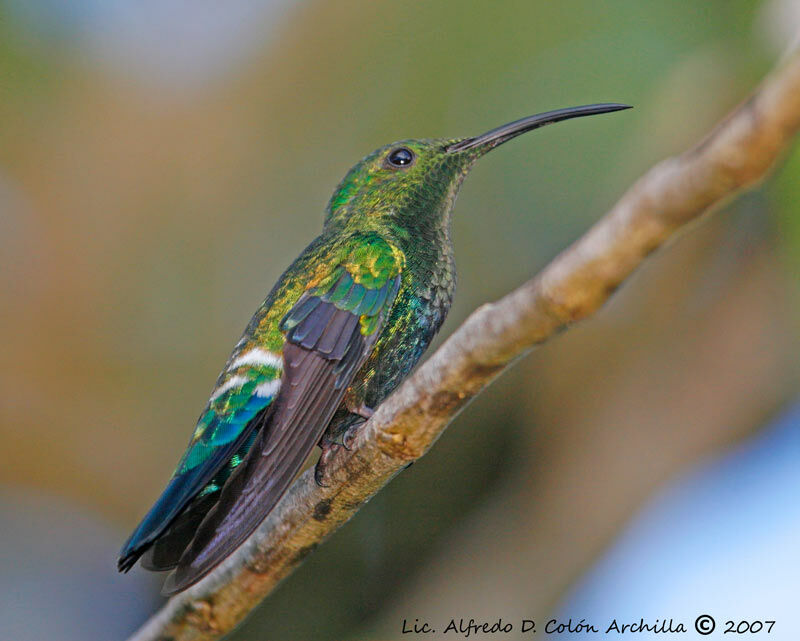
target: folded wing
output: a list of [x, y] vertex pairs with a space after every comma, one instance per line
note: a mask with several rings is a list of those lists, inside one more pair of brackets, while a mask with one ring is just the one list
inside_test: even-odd
[[284, 367], [281, 388], [268, 423], [259, 433], [246, 459], [233, 473], [223, 488], [218, 501], [203, 520], [172, 575], [167, 580], [163, 592], [168, 595], [180, 591], [199, 580], [243, 542], [278, 502], [325, 430], [355, 374], [367, 358], [387, 319], [400, 287], [403, 256], [379, 236], [359, 236], [353, 240], [351, 249], [320, 283], [309, 289], [285, 316], [281, 324], [286, 340], [283, 351]]

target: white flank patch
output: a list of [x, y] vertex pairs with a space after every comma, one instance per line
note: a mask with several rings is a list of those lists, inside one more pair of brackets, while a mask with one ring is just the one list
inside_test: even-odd
[[239, 387], [250, 380], [244, 376], [236, 375], [226, 381], [221, 385], [215, 389], [210, 398], [210, 400], [214, 400], [232, 388]]
[[276, 379], [261, 384], [256, 387], [254, 391], [254, 395], [261, 397], [272, 397], [276, 395], [280, 389], [281, 385], [281, 379]]
[[244, 365], [268, 366], [281, 371], [283, 367], [283, 361], [281, 356], [261, 348], [255, 348], [237, 357], [229, 366], [228, 370], [233, 370]]

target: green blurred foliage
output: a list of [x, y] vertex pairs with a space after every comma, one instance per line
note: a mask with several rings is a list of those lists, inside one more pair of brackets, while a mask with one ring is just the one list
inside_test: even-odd
[[795, 148], [788, 155], [781, 168], [776, 172], [775, 181], [775, 187], [772, 191], [772, 202], [777, 219], [780, 240], [789, 271], [796, 273], [800, 272], [800, 207], [800, 182], [797, 178], [800, 174], [800, 152]]

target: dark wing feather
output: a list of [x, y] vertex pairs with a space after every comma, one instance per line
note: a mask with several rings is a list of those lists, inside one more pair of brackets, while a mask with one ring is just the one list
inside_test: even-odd
[[[374, 299], [367, 300], [368, 307], [362, 307], [363, 292], [354, 291], [352, 276], [345, 272], [326, 293], [305, 295], [287, 315], [283, 323], [286, 334], [283, 381], [270, 422], [259, 434], [245, 461], [234, 472], [223, 488], [218, 502], [206, 516], [162, 590], [163, 594], [174, 594], [197, 582], [243, 542], [280, 500], [305, 460], [322, 436], [355, 373], [367, 358], [378, 336], [399, 288], [400, 274], [385, 281], [377, 289], [387, 291], [379, 297], [387, 303], [374, 312], [377, 317], [368, 334], [362, 333], [361, 318], [374, 309]], [[308, 298], [319, 298], [316, 304], [309, 303]], [[353, 303], [353, 295], [362, 298]]]

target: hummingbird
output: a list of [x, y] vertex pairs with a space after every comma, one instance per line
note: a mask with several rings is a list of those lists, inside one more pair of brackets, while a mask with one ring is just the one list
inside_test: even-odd
[[359, 427], [412, 370], [445, 320], [455, 292], [456, 274], [450, 230], [451, 213], [462, 182], [477, 160], [489, 151], [526, 132], [567, 119], [628, 109], [628, 104], [602, 103], [549, 111], [511, 122], [478, 136], [453, 139], [409, 139], [381, 147], [353, 166], [337, 187], [326, 208], [323, 229], [279, 279], [255, 313], [220, 374], [188, 444], [166, 488], [121, 549], [117, 568], [125, 573], [141, 558], [142, 567], [156, 571], [172, 570], [162, 590], [166, 596], [193, 585], [231, 554], [274, 508], [317, 445], [322, 449], [314, 474], [317, 484], [325, 485], [326, 467], [340, 447], [350, 448]]

